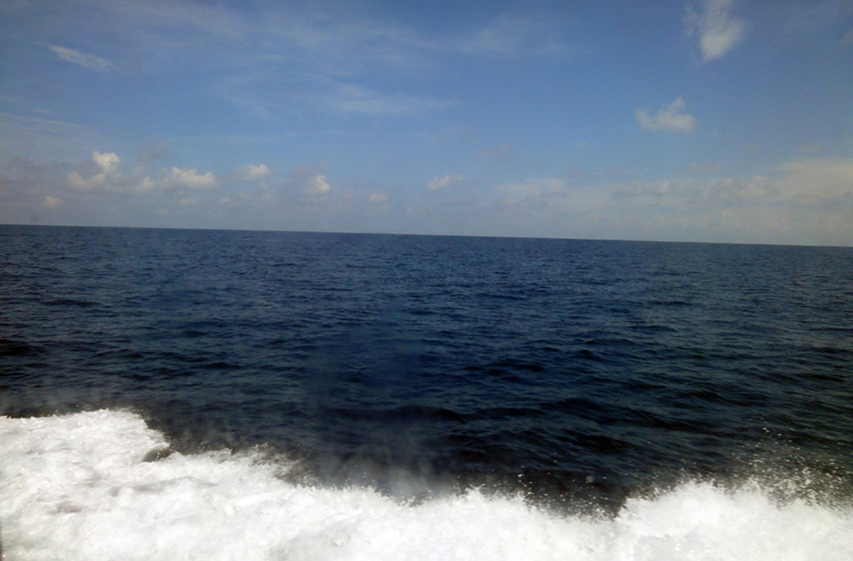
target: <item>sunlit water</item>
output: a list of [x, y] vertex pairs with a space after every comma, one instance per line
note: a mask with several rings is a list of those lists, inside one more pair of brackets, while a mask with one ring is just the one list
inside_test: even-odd
[[0, 522], [4, 559], [845, 559], [853, 558], [853, 256], [849, 249], [468, 238], [14, 227], [0, 227], [0, 484]]

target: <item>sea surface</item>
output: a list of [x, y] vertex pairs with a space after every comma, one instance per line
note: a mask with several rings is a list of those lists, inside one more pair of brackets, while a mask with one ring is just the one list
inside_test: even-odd
[[852, 560], [853, 556], [853, 248], [271, 232], [0, 226], [0, 531], [3, 559], [465, 560]]

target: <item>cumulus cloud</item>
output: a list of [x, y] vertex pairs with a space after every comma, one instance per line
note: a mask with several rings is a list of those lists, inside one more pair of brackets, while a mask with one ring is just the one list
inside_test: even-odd
[[67, 185], [72, 189], [80, 191], [90, 191], [94, 190], [143, 194], [155, 191], [165, 191], [179, 189], [200, 190], [213, 188], [219, 186], [220, 182], [213, 172], [200, 173], [196, 168], [183, 168], [173, 167], [169, 169], [164, 168], [154, 177], [146, 175], [141, 180], [123, 176], [119, 168], [121, 161], [120, 157], [114, 153], [103, 153], [96, 151], [92, 153], [92, 161], [98, 172], [85, 179], [78, 170], [72, 171], [67, 176]]
[[251, 164], [238, 167], [234, 172], [234, 178], [240, 181], [253, 181], [260, 180], [271, 174], [271, 171], [264, 163], [255, 165]]
[[98, 174], [88, 179], [84, 180], [78, 171], [71, 171], [67, 177], [67, 182], [68, 186], [75, 190], [86, 191], [91, 190], [105, 183], [105, 176], [102, 174]]
[[84, 179], [78, 171], [73, 171], [68, 174], [67, 179], [67, 184], [73, 189], [83, 191], [87, 191], [102, 187], [107, 185], [108, 179], [113, 179], [120, 175], [118, 168], [121, 159], [114, 153], [102, 153], [95, 150], [92, 155], [92, 160], [97, 166], [100, 172], [95, 174], [88, 179]]
[[669, 104], [664, 106], [651, 116], [643, 109], [637, 109], [635, 115], [638, 121], [644, 129], [666, 131], [691, 133], [695, 128], [696, 124], [696, 120], [694, 116], [683, 113], [686, 103], [683, 99], [679, 97]]
[[465, 179], [459, 174], [455, 174], [451, 175], [446, 175], [443, 177], [438, 177], [428, 182], [426, 186], [430, 190], [437, 190], [453, 186], [463, 181]]
[[310, 178], [309, 178], [305, 185], [306, 190], [311, 194], [319, 195], [327, 193], [330, 191], [331, 187], [327, 180], [325, 175], [317, 174]]
[[50, 196], [46, 196], [44, 201], [42, 205], [46, 208], [51, 209], [57, 208], [64, 205], [65, 201], [61, 199]]
[[197, 189], [207, 189], [217, 186], [219, 182], [215, 175], [211, 171], [201, 175], [196, 168], [184, 169], [173, 167], [170, 171], [163, 170], [158, 177], [158, 184], [164, 189], [178, 188]]
[[292, 189], [300, 190], [307, 194], [315, 197], [325, 195], [331, 191], [331, 186], [323, 173], [319, 172], [315, 166], [300, 166], [292, 171], [284, 183], [284, 187]]
[[51, 44], [47, 46], [59, 59], [79, 65], [92, 70], [101, 71], [106, 71], [113, 70], [117, 68], [114, 64], [105, 59], [96, 56], [91, 54], [85, 53], [72, 49]]
[[721, 58], [727, 54], [731, 49], [745, 37], [747, 29], [746, 23], [742, 20], [731, 15], [733, 0], [704, 0], [698, 12], [690, 6], [687, 7], [687, 14], [685, 18], [685, 32], [687, 36], [698, 36], [700, 50], [703, 62], [707, 62]]
[[146, 176], [131, 186], [127, 186], [122, 190], [140, 194], [176, 190], [208, 190], [219, 186], [221, 182], [212, 172], [200, 173], [194, 168], [183, 168], [173, 167], [169, 170], [164, 168], [154, 177]]
[[104, 174], [112, 174], [118, 172], [118, 165], [120, 162], [120, 158], [114, 153], [101, 153], [95, 150], [92, 157], [93, 161], [99, 166]]
[[146, 176], [129, 190], [141, 194], [156, 191], [165, 191], [177, 189], [204, 190], [216, 187], [221, 183], [211, 171], [201, 174], [194, 168], [184, 168], [172, 167], [171, 170], [163, 169], [154, 178]]

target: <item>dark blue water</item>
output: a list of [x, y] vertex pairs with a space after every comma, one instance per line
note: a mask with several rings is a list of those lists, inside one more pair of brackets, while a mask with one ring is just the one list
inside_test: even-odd
[[626, 499], [687, 480], [735, 482], [751, 478], [789, 483], [775, 491], [847, 501], [853, 496], [853, 249], [841, 248], [336, 234], [0, 226], [0, 413], [15, 418], [107, 408], [135, 410], [179, 452], [256, 447], [300, 460], [300, 468], [288, 476], [317, 485], [372, 485], [385, 493], [421, 499], [474, 486], [503, 493], [523, 492], [532, 502], [572, 509], [593, 507], [616, 513]]

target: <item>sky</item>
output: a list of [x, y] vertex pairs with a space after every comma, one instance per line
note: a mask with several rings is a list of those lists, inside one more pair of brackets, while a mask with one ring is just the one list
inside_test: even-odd
[[388, 1], [8, 0], [0, 4], [0, 223], [25, 224], [280, 230], [794, 244], [853, 246], [853, 0], [524, 1]]

